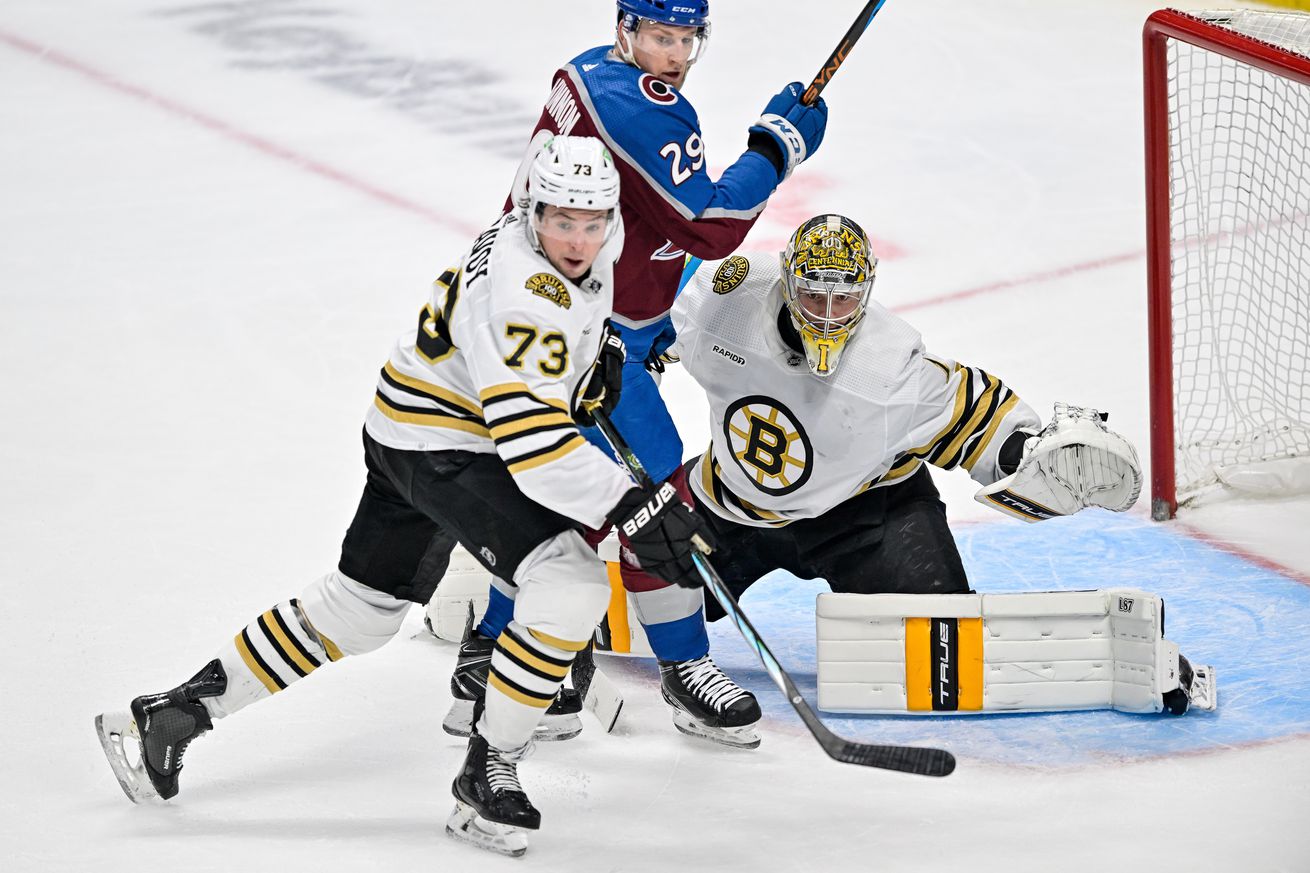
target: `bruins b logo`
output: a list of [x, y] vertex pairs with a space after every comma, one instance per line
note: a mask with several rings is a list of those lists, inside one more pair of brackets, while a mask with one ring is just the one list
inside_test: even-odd
[[715, 273], [712, 286], [715, 293], [720, 294], [727, 294], [741, 285], [748, 275], [750, 267], [749, 261], [745, 257], [738, 255], [734, 255], [723, 261]]
[[566, 309], [571, 308], [571, 295], [561, 280], [552, 274], [541, 272], [533, 275], [526, 280], [525, 287], [534, 294], [549, 300]]
[[724, 415], [724, 433], [734, 459], [741, 470], [754, 481], [755, 487], [770, 495], [784, 495], [799, 489], [811, 475], [812, 445], [801, 424], [787, 408], [771, 398], [756, 395], [740, 399], [730, 406]]

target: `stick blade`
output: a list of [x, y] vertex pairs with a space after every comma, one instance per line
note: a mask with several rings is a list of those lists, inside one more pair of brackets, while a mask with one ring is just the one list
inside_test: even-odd
[[887, 745], [866, 744], [843, 740], [838, 748], [829, 752], [831, 757], [840, 762], [933, 777], [942, 777], [952, 774], [956, 765], [955, 757], [949, 751], [933, 748]]

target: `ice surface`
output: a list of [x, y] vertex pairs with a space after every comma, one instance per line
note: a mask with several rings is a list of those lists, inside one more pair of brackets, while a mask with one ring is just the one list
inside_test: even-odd
[[[121, 795], [94, 739], [92, 716], [185, 679], [244, 623], [332, 567], [362, 480], [358, 433], [380, 364], [437, 273], [497, 211], [556, 65], [606, 36], [612, 16], [605, 2], [433, 4], [413, 0], [271, 0], [261, 3], [9, 0], [0, 7], [0, 560], [7, 662], [1, 671], [0, 866], [6, 870], [130, 871], [182, 862], [188, 870], [470, 869], [508, 865], [442, 835], [461, 745], [439, 731], [455, 650], [428, 637], [413, 613], [399, 638], [374, 655], [345, 662], [228, 721], [189, 750], [180, 798], [164, 807], [134, 808]], [[993, 590], [1133, 584], [1166, 594], [1170, 636], [1219, 668], [1220, 711], [1168, 721], [1106, 713], [955, 720], [834, 719], [851, 735], [948, 745], [961, 755], [957, 774], [939, 782], [829, 763], [726, 626], [712, 629], [716, 656], [764, 696], [764, 745], [746, 754], [698, 743], [673, 731], [647, 662], [604, 660], [629, 699], [617, 732], [543, 748], [522, 773], [545, 818], [522, 870], [711, 870], [1310, 870], [1310, 715], [1306, 712], [1310, 502], [1229, 502], [1160, 528], [1141, 509], [1123, 518], [1096, 513], [1034, 529], [989, 517], [962, 475], [938, 477], [977, 588]], [[1112, 425], [1144, 448], [1147, 442], [1139, 36], [1150, 2], [889, 2], [828, 91], [832, 120], [822, 151], [781, 189], [750, 242], [772, 249], [797, 222], [819, 211], [847, 212], [871, 229], [883, 258], [875, 293], [915, 321], [936, 353], [988, 367], [1046, 414], [1055, 399], [1110, 409]], [[744, 130], [784, 80], [810, 77], [859, 5], [716, 0], [714, 40], [686, 91], [700, 112], [713, 166], [727, 166], [744, 144]], [[812, 584], [769, 578], [744, 601], [790, 670], [812, 684]], [[703, 402], [675, 368], [666, 391], [693, 452], [707, 439]]]

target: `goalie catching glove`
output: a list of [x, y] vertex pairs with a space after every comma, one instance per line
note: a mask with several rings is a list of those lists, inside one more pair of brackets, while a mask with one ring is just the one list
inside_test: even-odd
[[618, 404], [621, 395], [623, 366], [626, 359], [626, 347], [607, 319], [604, 328], [605, 333], [596, 360], [592, 366], [589, 377], [582, 381], [575, 406], [574, 421], [585, 427], [595, 427], [594, 411], [598, 409], [606, 415], [610, 414]]
[[[1056, 403], [1053, 419], [1043, 430], [1025, 439], [1021, 460], [1011, 474], [976, 492], [975, 500], [1030, 522], [1054, 517], [1071, 515], [1086, 507], [1095, 506], [1115, 511], [1126, 511], [1136, 502], [1142, 486], [1141, 468], [1134, 448], [1127, 440], [1105, 427], [1105, 416], [1093, 409]], [[1023, 434], [1019, 430], [1010, 438]]]
[[608, 514], [608, 520], [617, 527], [627, 540], [627, 545], [643, 569], [667, 582], [688, 588], [700, 587], [704, 584], [692, 560], [692, 553], [698, 550], [691, 537], [698, 537], [708, 546], [712, 547], [711, 537], [703, 522], [681, 499], [671, 483], [665, 482], [651, 490], [632, 488]]

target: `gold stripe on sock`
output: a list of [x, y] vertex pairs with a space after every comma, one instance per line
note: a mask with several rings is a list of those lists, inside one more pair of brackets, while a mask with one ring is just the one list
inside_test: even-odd
[[588, 644], [588, 640], [578, 641], [570, 641], [561, 639], [544, 633], [532, 628], [528, 628], [531, 635], [544, 644], [566, 651], [577, 652], [585, 648]]
[[562, 680], [567, 676], [570, 664], [558, 665], [545, 660], [537, 654], [527, 649], [507, 633], [503, 632], [497, 642], [513, 660], [517, 660], [558, 680]]
[[259, 664], [240, 633], [234, 639], [237, 651], [249, 669], [261, 682], [272, 695], [281, 689], [275, 681]]
[[493, 671], [488, 672], [488, 685], [518, 703], [543, 710], [549, 707], [554, 698], [554, 693], [545, 698], [527, 695], [517, 689], [510, 686]]
[[306, 675], [316, 669], [316, 665], [304, 658], [300, 653], [297, 648], [282, 630], [274, 615], [274, 610], [269, 610], [263, 617], [270, 633], [276, 640], [283, 654], [304, 670]]

